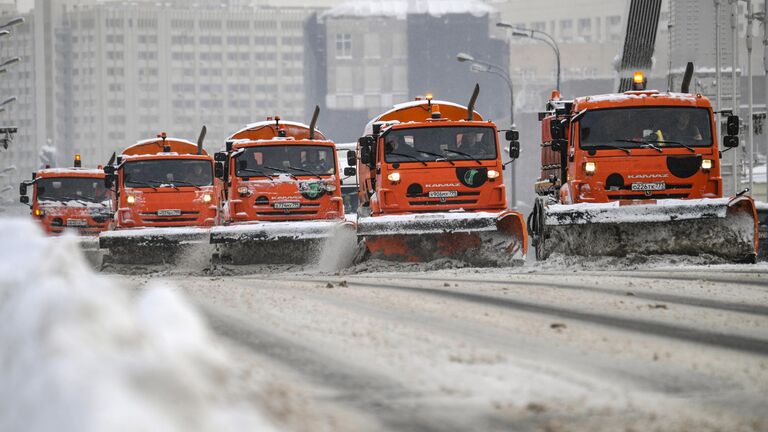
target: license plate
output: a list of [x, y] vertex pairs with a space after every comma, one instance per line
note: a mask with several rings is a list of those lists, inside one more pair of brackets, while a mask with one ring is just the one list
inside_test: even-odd
[[299, 208], [301, 207], [301, 203], [297, 202], [277, 202], [275, 203], [274, 204], [274, 208], [279, 209], [294, 209]]
[[434, 198], [444, 198], [457, 197], [458, 195], [458, 191], [452, 190], [454, 191], [430, 191], [428, 195], [429, 197]]
[[180, 216], [181, 214], [181, 210], [177, 209], [161, 209], [157, 211], [157, 215], [160, 216]]
[[67, 226], [72, 227], [83, 227], [87, 226], [87, 222], [86, 220], [78, 219], [68, 219], [67, 222]]
[[653, 183], [632, 183], [631, 188], [634, 191], [660, 191], [665, 190], [666, 186], [664, 182], [657, 182]]

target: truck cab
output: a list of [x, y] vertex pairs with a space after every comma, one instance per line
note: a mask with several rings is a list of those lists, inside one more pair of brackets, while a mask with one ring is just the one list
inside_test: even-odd
[[[458, 211], [502, 211], [507, 209], [506, 192], [502, 175], [503, 169], [496, 125], [475, 113], [472, 120], [467, 119], [467, 108], [453, 103], [428, 99], [398, 105], [370, 122], [366, 129], [367, 134], [359, 140], [359, 154], [358, 167], [360, 212], [364, 215], [399, 214]], [[515, 141], [511, 147], [513, 153], [519, 152], [519, 145]]]
[[215, 167], [213, 158], [192, 142], [181, 139], [167, 137], [162, 133], [158, 138], [139, 142], [123, 151], [116, 164], [105, 167], [107, 185], [116, 189], [115, 206], [117, 210], [115, 219], [116, 229], [149, 227], [214, 226], [219, 219], [220, 186], [214, 176]]
[[318, 131], [310, 132], [309, 126], [293, 122], [282, 122], [277, 118], [249, 125], [229, 138], [226, 151], [217, 153], [215, 158], [224, 164], [223, 180], [226, 186], [225, 221], [231, 223], [254, 221], [286, 221], [344, 219], [344, 210], [335, 144]]
[[88, 169], [81, 166], [80, 156], [76, 154], [74, 168], [48, 168], [32, 173], [32, 180], [22, 182], [20, 186], [20, 201], [30, 206], [31, 215], [40, 222], [47, 234], [59, 234], [66, 230], [72, 230], [82, 235], [95, 235], [110, 228], [113, 212], [111, 192], [104, 186], [104, 172], [100, 169]]
[[[538, 195], [553, 195], [561, 204], [598, 203], [625, 200], [719, 198], [723, 196], [719, 145], [717, 139], [715, 116], [709, 100], [700, 94], [661, 92], [653, 90], [639, 90], [622, 93], [581, 97], [571, 101], [562, 101], [556, 93], [549, 104], [551, 111], [544, 114], [542, 124], [542, 171], [535, 187]], [[731, 115], [728, 119], [728, 135], [724, 140], [724, 147], [729, 148], [738, 146], [738, 118]]]

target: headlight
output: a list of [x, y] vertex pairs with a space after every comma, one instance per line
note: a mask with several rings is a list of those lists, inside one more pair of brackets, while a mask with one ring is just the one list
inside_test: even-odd
[[487, 176], [489, 179], [493, 179], [498, 178], [500, 174], [498, 171], [494, 170], [488, 170], [487, 175]]
[[212, 195], [208, 194], [204, 194], [203, 197], [203, 202], [208, 203], [212, 201]]
[[585, 165], [585, 172], [588, 174], [594, 174], [596, 170], [596, 164], [593, 162], [586, 162]]
[[704, 159], [703, 161], [702, 159], [702, 168], [703, 170], [707, 170], [711, 169], [713, 165], [713, 161], [708, 159]]
[[249, 195], [249, 190], [247, 186], [239, 186], [237, 190], [240, 195]]
[[43, 210], [39, 209], [35, 209], [34, 211], [34, 215], [40, 217], [44, 216], [45, 214], [45, 212]]
[[389, 174], [388, 174], [387, 178], [392, 182], [396, 182], [400, 181], [400, 173], [398, 172], [393, 172]]
[[333, 192], [336, 191], [336, 185], [333, 183], [326, 183], [325, 186], [325, 190], [329, 192]]
[[135, 196], [130, 195], [128, 196], [127, 196], [126, 200], [128, 204], [134, 204], [136, 200], [135, 197]]

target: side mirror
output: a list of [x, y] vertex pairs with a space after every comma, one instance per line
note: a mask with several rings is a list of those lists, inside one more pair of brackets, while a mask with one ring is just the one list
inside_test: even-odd
[[561, 122], [556, 119], [550, 120], [550, 134], [552, 139], [555, 140], [563, 139], [564, 137], [563, 130], [563, 126]]
[[349, 166], [349, 167], [344, 168], [344, 176], [348, 177], [355, 176], [357, 171], [356, 172], [356, 167]]
[[516, 160], [520, 155], [520, 143], [517, 141], [512, 141], [510, 142], [509, 153], [510, 157], [512, 160]]
[[27, 184], [23, 182], [21, 184], [20, 182], [19, 193], [22, 197], [23, 196], [27, 195]]
[[515, 130], [509, 130], [505, 132], [505, 137], [507, 141], [519, 141], [519, 131]]
[[108, 175], [114, 175], [115, 171], [115, 166], [113, 165], [105, 165], [103, 169], [104, 173]]
[[23, 196], [20, 196], [20, 202], [24, 204], [29, 204], [29, 197], [25, 195], [21, 195]]
[[216, 152], [214, 155], [214, 160], [217, 162], [224, 162], [226, 161], [228, 157], [228, 153], [226, 152]]
[[105, 188], [110, 189], [114, 186], [114, 174], [107, 174], [104, 179], [104, 182]]
[[357, 162], [356, 153], [354, 150], [351, 150], [347, 152], [347, 164], [350, 166], [355, 166]]
[[735, 136], [739, 135], [739, 131], [740, 127], [739, 117], [735, 115], [731, 115], [727, 117], [726, 126], [726, 135]]
[[220, 161], [216, 161], [214, 165], [214, 174], [216, 178], [223, 178], [224, 176], [224, 163]]
[[723, 138], [723, 146], [727, 148], [734, 148], [739, 146], [739, 137], [734, 135], [728, 135]]
[[368, 135], [368, 136], [361, 137], [358, 141], [360, 152], [360, 161], [365, 164], [369, 165], [373, 162], [372, 152], [375, 142], [372, 136]]

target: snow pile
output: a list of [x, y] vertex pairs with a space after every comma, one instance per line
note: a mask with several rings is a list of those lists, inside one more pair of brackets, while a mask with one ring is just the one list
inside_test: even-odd
[[233, 431], [274, 430], [271, 426], [243, 402], [222, 392], [233, 381], [226, 356], [216, 345], [200, 317], [173, 290], [157, 287], [148, 289], [133, 301], [108, 279], [92, 273], [80, 253], [74, 237], [64, 237], [55, 242], [43, 237], [38, 227], [28, 220], [4, 220], [0, 225], [0, 238], [4, 239], [0, 253], [0, 354], [0, 431], [60, 431], [64, 432], [155, 431]]

